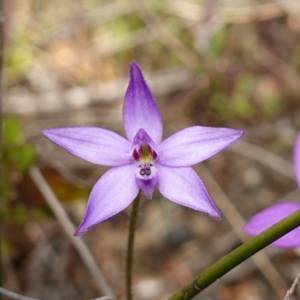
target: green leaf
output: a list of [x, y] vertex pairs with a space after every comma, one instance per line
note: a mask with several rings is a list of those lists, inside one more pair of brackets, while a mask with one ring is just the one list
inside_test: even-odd
[[18, 118], [10, 116], [8, 116], [4, 118], [3, 125], [3, 137], [4, 143], [12, 143], [17, 144], [22, 142], [23, 141], [22, 128], [22, 124], [20, 120]]
[[228, 31], [226, 27], [224, 27], [217, 32], [216, 32], [212, 38], [211, 38], [209, 50], [209, 54], [213, 56], [211, 57], [218, 57], [220, 54], [224, 46], [228, 33]]
[[18, 167], [20, 170], [21, 171], [26, 171], [34, 162], [36, 157], [34, 148], [30, 145], [27, 144], [20, 147], [19, 146], [17, 160]]
[[232, 113], [230, 109], [228, 109], [228, 104], [225, 97], [221, 93], [217, 93], [213, 95], [210, 101], [210, 106], [217, 116], [223, 119], [229, 119], [232, 115]]
[[18, 204], [14, 207], [10, 207], [6, 206], [2, 208], [1, 213], [1, 218], [4, 220], [10, 221], [16, 223], [20, 225], [24, 225], [28, 220], [28, 214], [26, 208], [23, 204]]
[[7, 70], [6, 74], [8, 85], [12, 85], [12, 84], [17, 82], [22, 79], [25, 75], [26, 71], [29, 66], [31, 61], [32, 61], [32, 48], [31, 48], [25, 44], [26, 43], [21, 42], [21, 46], [17, 47], [18, 44], [14, 45], [14, 47], [10, 47], [6, 52], [7, 56], [5, 61], [6, 69]]
[[0, 178], [0, 197], [3, 199], [9, 199], [11, 197], [12, 193], [7, 177], [8, 176], [2, 176], [2, 178]]
[[270, 94], [269, 95], [264, 97], [262, 100], [262, 106], [263, 110], [267, 115], [269, 117], [274, 117], [279, 113], [280, 107], [280, 100], [277, 94]]
[[229, 107], [233, 112], [236, 115], [243, 118], [249, 118], [253, 116], [253, 108], [249, 102], [249, 100], [241, 94], [236, 94], [229, 105]]
[[249, 93], [249, 92], [253, 86], [254, 82], [252, 75], [248, 74], [242, 74], [238, 79], [236, 83], [235, 90], [242, 93]]

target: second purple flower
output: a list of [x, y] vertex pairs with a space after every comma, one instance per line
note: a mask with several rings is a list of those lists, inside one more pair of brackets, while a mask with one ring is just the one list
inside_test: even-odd
[[[300, 204], [296, 202], [287, 201], [283, 202], [276, 203], [254, 215], [244, 227], [244, 231], [250, 235], [255, 236], [259, 234], [270, 227], [288, 216], [296, 211], [300, 209]], [[274, 244], [272, 245], [282, 248], [292, 249], [300, 246], [300, 226], [284, 236], [272, 243]], [[298, 133], [295, 143], [294, 152], [294, 163], [296, 180], [299, 188], [300, 188], [300, 133]]]

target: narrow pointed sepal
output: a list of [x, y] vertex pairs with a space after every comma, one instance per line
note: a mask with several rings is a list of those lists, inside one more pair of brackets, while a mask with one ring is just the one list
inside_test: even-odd
[[221, 214], [213, 202], [206, 189], [203, 183], [195, 171], [190, 167], [173, 168], [160, 165], [157, 165], [158, 175], [158, 188], [162, 195], [168, 199], [174, 202], [187, 207], [200, 211], [218, 219], [221, 218]]
[[98, 181], [93, 188], [88, 201], [85, 214], [81, 224], [74, 234], [76, 236], [80, 235], [97, 224], [118, 213], [127, 207], [133, 200], [137, 196], [139, 189], [135, 181], [134, 171], [136, 167], [135, 165], [127, 165], [129, 166], [114, 167], [107, 171]]
[[158, 148], [159, 154], [159, 163], [168, 166], [179, 167], [190, 166], [196, 164], [205, 160], [222, 150], [240, 138], [244, 133], [245, 131], [228, 128], [219, 128], [198, 126], [194, 126], [182, 130], [176, 133], [161, 143]]
[[89, 162], [101, 165], [110, 166], [117, 166], [129, 164], [133, 161], [130, 155], [131, 147], [131, 143], [121, 136], [109, 130], [95, 127], [72, 127], [68, 128], [63, 128], [43, 129], [42, 132], [46, 137], [55, 143], [69, 151], [71, 153]]
[[125, 131], [128, 138], [132, 142], [135, 136], [139, 129], [143, 128], [148, 134], [151, 138], [156, 144], [160, 143], [162, 136], [162, 122], [160, 113], [157, 107], [150, 90], [146, 83], [146, 82], [140, 69], [136, 63], [132, 61], [130, 68], [130, 78], [128, 87], [125, 96], [123, 108], [123, 122]]

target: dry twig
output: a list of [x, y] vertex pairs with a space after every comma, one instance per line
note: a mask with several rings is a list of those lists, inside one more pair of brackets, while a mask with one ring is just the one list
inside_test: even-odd
[[46, 181], [44, 177], [37, 167], [32, 167], [29, 171], [30, 176], [44, 197], [46, 201], [54, 213], [61, 225], [63, 227], [72, 243], [78, 252], [89, 271], [92, 275], [101, 293], [111, 296], [114, 296], [108, 284], [102, 274], [93, 256], [86, 245], [81, 237], [74, 237], [73, 234], [75, 232], [75, 228], [59, 201], [50, 187]]
[[295, 178], [294, 172], [294, 168], [293, 164], [286, 160], [270, 152], [250, 143], [240, 140], [230, 146], [227, 150], [234, 152], [259, 162], [267, 166], [281, 174], [289, 178], [294, 180]]
[[108, 296], [105, 296], [101, 297], [93, 299], [91, 300], [116, 300], [116, 298], [114, 297]]
[[291, 300], [291, 296], [295, 291], [298, 285], [299, 285], [300, 279], [300, 273], [298, 273], [296, 278], [291, 287], [287, 292], [286, 295], [283, 300]]
[[10, 298], [12, 299], [19, 300], [38, 300], [38, 299], [25, 296], [21, 295], [18, 294], [5, 289], [1, 287], [0, 288], [0, 294]]

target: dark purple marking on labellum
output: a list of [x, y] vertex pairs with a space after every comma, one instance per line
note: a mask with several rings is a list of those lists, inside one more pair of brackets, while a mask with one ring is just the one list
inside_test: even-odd
[[151, 169], [148, 167], [143, 168], [145, 167], [141, 167], [140, 174], [142, 176], [148, 175], [147, 176], [151, 175]]

